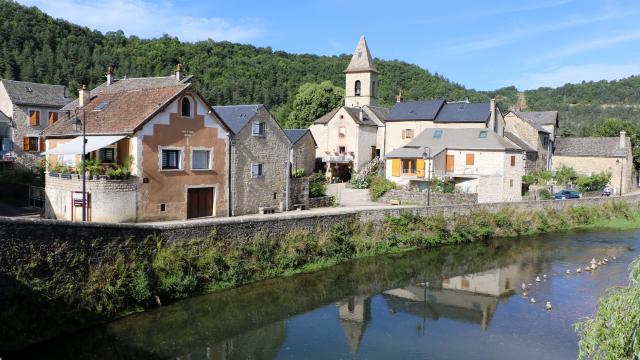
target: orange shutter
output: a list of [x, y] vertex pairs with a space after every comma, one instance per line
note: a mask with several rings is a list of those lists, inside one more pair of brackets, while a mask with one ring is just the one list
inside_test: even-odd
[[27, 137], [23, 137], [23, 151], [30, 151], [29, 146], [29, 138]]
[[400, 159], [392, 159], [392, 176], [397, 177], [401, 176], [400, 175]]
[[425, 160], [423, 159], [417, 159], [416, 164], [416, 177], [419, 177], [424, 178], [425, 176]]
[[49, 125], [54, 124], [58, 119], [58, 113], [56, 112], [50, 112], [49, 115]]
[[454, 171], [454, 155], [447, 155], [446, 158], [446, 172], [448, 172], [449, 173]]
[[466, 154], [466, 165], [474, 165], [474, 154], [470, 153]]
[[516, 164], [516, 157], [512, 155], [511, 158], [511, 166], [515, 166]]
[[45, 137], [40, 137], [39, 146], [39, 151], [42, 152], [46, 151], [46, 142]]
[[39, 115], [40, 115], [39, 111], [31, 111], [29, 116], [30, 118], [30, 125], [33, 126], [38, 126], [39, 124]]

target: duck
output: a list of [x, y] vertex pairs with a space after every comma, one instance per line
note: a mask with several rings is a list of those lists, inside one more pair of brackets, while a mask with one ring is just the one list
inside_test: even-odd
[[606, 264], [607, 263], [609, 262], [608, 258], [604, 258], [603, 260]]
[[591, 268], [592, 267], [588, 266], [584, 269], [587, 271], [591, 271]]
[[615, 260], [617, 259], [616, 256], [613, 256], [612, 259]]
[[582, 269], [581, 268], [577, 268], [576, 271], [576, 273], [581, 273], [582, 271]]
[[543, 274], [543, 278], [546, 279], [547, 279], [547, 275], [545, 274]]
[[531, 297], [533, 298], [530, 298], [530, 303], [536, 303], [536, 302], [535, 298]]
[[541, 280], [539, 276], [537, 276], [535, 280], [537, 282], [541, 282]]
[[550, 311], [552, 308], [551, 302], [549, 301], [547, 301], [545, 306], [546, 310]]
[[524, 292], [525, 291], [527, 287], [525, 283], [523, 282], [521, 286], [521, 288]]
[[522, 296], [525, 297], [529, 294], [528, 293], [527, 291], [523, 291]]
[[567, 275], [571, 275], [571, 270], [567, 269], [566, 272]]
[[592, 258], [590, 262], [591, 264], [595, 264], [597, 262], [595, 258]]

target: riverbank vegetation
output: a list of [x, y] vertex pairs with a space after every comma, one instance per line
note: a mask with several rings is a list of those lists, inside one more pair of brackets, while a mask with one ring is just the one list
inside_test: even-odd
[[156, 306], [189, 296], [241, 285], [268, 278], [322, 268], [351, 259], [403, 251], [408, 249], [474, 242], [493, 237], [505, 237], [561, 231], [592, 225], [600, 220], [621, 219], [633, 220], [640, 218], [639, 210], [621, 202], [612, 202], [601, 206], [589, 207], [578, 206], [562, 210], [513, 211], [508, 209], [495, 213], [479, 211], [464, 215], [434, 214], [426, 218], [407, 213], [397, 217], [388, 217], [380, 224], [355, 222], [337, 223], [330, 228], [316, 231], [294, 230], [282, 238], [267, 237], [260, 233], [245, 241], [231, 241], [219, 237], [214, 230], [208, 237], [170, 243], [157, 235], [141, 240], [112, 241], [105, 244], [77, 242], [64, 239], [54, 242], [48, 250], [37, 247], [15, 249], [29, 254], [4, 254], [8, 259], [17, 258], [29, 259], [26, 263], [14, 264], [9, 273], [36, 293], [51, 299], [62, 300], [73, 308], [105, 318], [112, 318], [127, 312]]
[[640, 257], [637, 257], [630, 266], [629, 286], [612, 288], [599, 300], [597, 312], [593, 318], [586, 319], [576, 324], [576, 329], [580, 335], [579, 352], [579, 359], [592, 359], [596, 360], [605, 359], [640, 359]]

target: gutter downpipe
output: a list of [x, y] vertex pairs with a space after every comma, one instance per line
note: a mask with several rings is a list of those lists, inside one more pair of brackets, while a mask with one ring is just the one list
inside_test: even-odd
[[229, 140], [227, 147], [228, 149], [228, 163], [227, 170], [228, 174], [227, 179], [228, 184], [227, 188], [228, 206], [228, 216], [233, 216], [232, 197], [232, 193], [231, 189], [232, 183], [232, 152], [235, 148], [231, 134], [227, 133]]
[[288, 151], [287, 152], [288, 156], [286, 164], [286, 174], [285, 197], [285, 211], [289, 211], [290, 206], [289, 201], [290, 203], [290, 189], [291, 183], [290, 181], [291, 177], [292, 153], [293, 149], [293, 145], [289, 145], [288, 147]]

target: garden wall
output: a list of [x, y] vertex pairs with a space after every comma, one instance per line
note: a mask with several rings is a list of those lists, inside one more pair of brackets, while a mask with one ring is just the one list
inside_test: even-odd
[[[393, 189], [386, 192], [378, 201], [387, 204], [392, 200], [399, 200], [402, 205], [427, 205], [428, 193], [424, 192], [401, 190], [393, 190]], [[432, 192], [430, 195], [430, 204], [435, 205], [464, 204], [473, 204], [477, 203], [477, 194], [457, 193], [450, 193]]]

